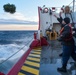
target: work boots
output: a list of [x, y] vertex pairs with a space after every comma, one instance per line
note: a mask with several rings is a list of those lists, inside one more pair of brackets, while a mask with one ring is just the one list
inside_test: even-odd
[[66, 68], [67, 67], [63, 65], [61, 68], [57, 68], [57, 71], [62, 72], [67, 72]]

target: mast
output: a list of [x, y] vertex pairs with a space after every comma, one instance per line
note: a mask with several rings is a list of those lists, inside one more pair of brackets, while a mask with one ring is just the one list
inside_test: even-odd
[[73, 0], [73, 12], [74, 12], [75, 0]]

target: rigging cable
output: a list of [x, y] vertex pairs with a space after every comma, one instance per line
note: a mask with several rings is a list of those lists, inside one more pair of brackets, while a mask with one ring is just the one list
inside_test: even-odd
[[1, 61], [0, 65], [7, 61], [8, 60], [12, 57], [23, 49], [26, 45], [25, 45], [16, 52], [12, 55], [2, 62]]
[[73, 1], [69, 4], [67, 5], [71, 5], [73, 2]]
[[2, 64], [12, 57], [23, 49], [26, 45], [24, 46], [19, 50], [12, 55], [2, 62], [1, 61], [0, 66]]

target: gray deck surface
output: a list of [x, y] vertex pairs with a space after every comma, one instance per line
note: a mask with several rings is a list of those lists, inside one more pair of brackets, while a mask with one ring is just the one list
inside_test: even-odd
[[41, 55], [40, 68], [40, 74], [38, 75], [76, 75], [76, 66], [75, 68], [74, 63], [70, 63], [74, 61], [70, 58], [70, 60], [68, 62], [67, 69], [67, 73], [61, 73], [56, 70], [58, 69], [56, 68], [61, 67], [62, 63], [61, 64], [62, 60], [61, 59], [63, 58], [59, 57], [59, 55], [62, 51], [62, 48], [61, 43], [55, 40], [56, 41], [47, 41], [49, 42], [49, 46], [43, 46], [42, 49]]

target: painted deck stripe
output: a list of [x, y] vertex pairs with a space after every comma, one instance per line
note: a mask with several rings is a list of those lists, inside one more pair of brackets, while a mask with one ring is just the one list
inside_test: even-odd
[[40, 52], [30, 52], [32, 53], [41, 54]]
[[29, 57], [27, 59], [36, 61], [40, 61], [40, 59]]
[[38, 63], [27, 61], [24, 63], [27, 64], [34, 66], [39, 67], [40, 64]]
[[[22, 70], [20, 70], [20, 74], [21, 73], [25, 75], [35, 75], [33, 74], [32, 74], [26, 71]], [[20, 75], [19, 73], [18, 75]]]
[[41, 52], [41, 50], [33, 50], [31, 51], [36, 51]]
[[27, 66], [38, 70], [39, 68], [39, 67], [28, 64], [24, 64], [24, 66]]
[[19, 72], [18, 75], [27, 75], [21, 72]]
[[40, 63], [40, 61], [31, 60], [27, 59], [29, 61], [33, 62]]
[[35, 51], [41, 52], [41, 50], [32, 50]]
[[22, 69], [23, 70], [33, 74], [38, 75], [39, 74], [39, 70], [31, 68], [27, 66], [23, 66]]
[[26, 75], [24, 74], [29, 75], [39, 75], [40, 60], [41, 50], [40, 49], [42, 48], [36, 48], [38, 49], [33, 49], [30, 53], [23, 65], [19, 73], [17, 74], [20, 75]]
[[41, 54], [41, 51], [33, 51], [35, 50], [31, 51], [32, 52], [40, 52]]
[[39, 55], [41, 54], [39, 54], [30, 52], [32, 53], [30, 54]]
[[41, 50], [41, 48], [35, 48], [32, 50]]
[[31, 56], [40, 57], [40, 55], [30, 54], [28, 55]]
[[33, 56], [29, 55], [29, 57], [36, 58], [40, 59], [40, 57]]

